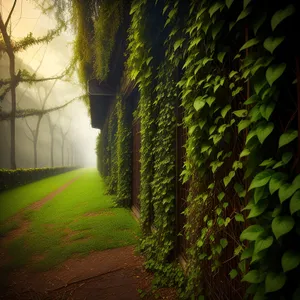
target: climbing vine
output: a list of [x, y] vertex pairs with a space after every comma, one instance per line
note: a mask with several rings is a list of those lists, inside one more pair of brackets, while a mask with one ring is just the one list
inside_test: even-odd
[[141, 190], [140, 194], [141, 212], [141, 223], [144, 234], [150, 234], [151, 230], [151, 216], [153, 209], [151, 184], [153, 179], [153, 142], [155, 119], [153, 112], [152, 98], [153, 96], [153, 79], [152, 66], [151, 62], [153, 58], [151, 55], [151, 45], [147, 39], [147, 25], [144, 18], [147, 12], [147, 7], [152, 4], [147, 5], [147, 1], [133, 1], [130, 13], [132, 16], [131, 24], [129, 30], [129, 44], [128, 42], [129, 55], [127, 63], [131, 79], [139, 82], [138, 88], [140, 93], [139, 108], [138, 108], [141, 125]]
[[[257, 299], [299, 299], [300, 251], [300, 193], [298, 119], [299, 100], [299, 49], [295, 37], [297, 22], [295, 1], [258, 1], [248, 0], [204, 1], [133, 0], [131, 6], [131, 20], [128, 35], [128, 55], [126, 67], [131, 79], [136, 82], [140, 97], [137, 116], [141, 123], [141, 184], [140, 195], [142, 235], [140, 247], [146, 257], [146, 266], [157, 273], [157, 283], [180, 286], [181, 298], [240, 299], [247, 297]], [[129, 199], [130, 184], [122, 174], [130, 174], [127, 162], [129, 134], [123, 121], [124, 103], [119, 99], [115, 111], [108, 116], [106, 131], [107, 163], [109, 167], [109, 187], [116, 192], [120, 200]], [[187, 207], [182, 212], [186, 219], [184, 231], [187, 264], [184, 276], [175, 259], [177, 239], [175, 212], [178, 208], [176, 185], [188, 183]], [[186, 156], [179, 183], [176, 174], [176, 130], [180, 124], [187, 132], [185, 147]], [[177, 108], [182, 106], [184, 113], [182, 123], [178, 124]]]
[[[188, 242], [188, 283], [186, 289], [187, 294], [214, 296], [207, 290], [201, 290], [200, 284], [204, 269], [214, 276], [222, 269], [228, 270], [227, 277], [253, 283], [247, 291], [257, 298], [275, 294], [279, 297], [288, 293], [292, 296], [296, 288], [286, 290], [284, 286], [289, 274], [285, 274], [289, 267], [283, 265], [291, 263], [291, 269], [298, 268], [299, 262], [297, 246], [288, 247], [289, 243], [282, 243], [285, 235], [288, 242], [295, 234], [298, 208], [285, 208], [290, 197], [291, 207], [298, 207], [298, 178], [292, 165], [296, 163], [293, 142], [299, 135], [293, 127], [295, 115], [282, 126], [275, 126], [275, 117], [280, 119], [280, 111], [294, 110], [291, 100], [285, 108], [279, 98], [283, 91], [290, 91], [289, 99], [296, 99], [292, 89], [294, 62], [287, 60], [282, 51], [284, 43], [291, 42], [285, 33], [287, 26], [280, 27], [285, 20], [293, 16], [295, 9], [291, 3], [285, 7], [278, 3], [271, 9], [262, 10], [252, 1], [231, 1], [210, 3], [206, 1], [191, 1], [184, 26], [178, 29], [175, 25], [168, 36], [178, 36], [173, 45], [173, 53], [165, 61], [179, 60], [184, 76], [176, 83], [181, 90], [181, 99], [185, 114], [184, 125], [188, 131], [186, 146], [186, 161], [182, 176], [183, 183], [188, 181], [190, 186], [187, 206], [185, 231]], [[160, 157], [161, 138], [173, 136], [166, 126], [160, 131], [160, 113], [167, 115], [165, 110], [175, 99], [161, 89], [161, 85], [166, 86], [165, 79], [173, 73], [162, 62], [158, 69], [157, 84], [153, 89], [151, 110], [146, 106], [142, 108], [141, 121], [152, 115], [151, 121], [156, 123], [156, 133], [151, 136], [151, 127], [143, 133], [141, 155], [148, 155], [142, 161], [142, 188], [141, 193], [142, 223], [153, 222], [155, 229], [151, 235], [145, 235], [144, 242], [149, 250], [160, 246], [163, 259], [158, 258], [156, 251], [148, 250], [148, 262], [154, 269], [166, 262], [175, 241], [165, 236], [175, 232], [171, 230], [174, 213], [174, 185], [172, 194], [172, 179], [161, 170], [166, 170], [166, 163], [172, 171], [172, 147]], [[142, 106], [145, 80], [151, 76], [148, 66], [152, 59], [142, 46], [150, 42], [141, 39], [147, 17], [143, 14], [146, 1], [135, 1], [132, 6], [131, 43], [129, 47], [131, 54], [129, 61], [133, 69], [133, 78], [139, 82]], [[171, 24], [178, 8], [178, 2], [173, 7], [166, 4], [163, 13], [167, 13], [166, 27]], [[227, 264], [227, 269], [222, 261], [227, 250], [227, 256], [235, 257], [233, 265]], [[152, 156], [154, 164], [152, 186], [149, 185], [151, 168], [148, 163]], [[168, 183], [170, 183], [170, 201], [162, 201], [162, 195], [168, 195]], [[164, 102], [162, 106], [156, 106], [162, 96]], [[157, 119], [153, 119], [153, 111], [158, 111]], [[140, 56], [136, 56], [135, 50], [140, 50]], [[167, 243], [157, 246], [162, 240]], [[134, 57], [139, 64], [133, 64]], [[282, 153], [282, 146], [287, 149]], [[152, 212], [151, 202], [155, 208]], [[236, 236], [230, 236], [235, 231]], [[143, 176], [147, 169], [147, 176]]]
[[125, 105], [122, 101], [122, 99], [120, 96], [116, 105], [117, 115], [117, 131], [116, 133], [117, 139], [116, 143], [117, 149], [117, 201], [120, 205], [130, 207], [131, 191], [131, 135], [130, 124], [126, 123], [125, 112]]

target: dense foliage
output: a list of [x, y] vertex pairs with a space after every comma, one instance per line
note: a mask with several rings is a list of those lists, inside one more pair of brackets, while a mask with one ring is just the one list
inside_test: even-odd
[[1, 191], [23, 185], [52, 176], [60, 174], [77, 169], [79, 167], [55, 167], [53, 168], [43, 168], [21, 169], [10, 170], [6, 169], [0, 169], [0, 191]]
[[[95, 78], [102, 81], [106, 79], [109, 71], [109, 63], [115, 41], [115, 37], [118, 30], [122, 23], [123, 7], [123, 1], [117, 0], [112, 1], [110, 0], [76, 0], [72, 2], [71, 18], [73, 27], [76, 35], [73, 47], [73, 64], [77, 65], [77, 71], [80, 82], [87, 92], [87, 84], [88, 80]], [[88, 95], [83, 99], [87, 106], [89, 106]]]
[[[295, 40], [295, 31], [298, 27], [294, 0], [284, 2], [263, 0], [258, 2], [249, 0], [203, 1], [157, 1], [133, 0], [131, 7], [131, 21], [128, 33], [128, 50], [127, 69], [130, 78], [136, 82], [140, 97], [137, 117], [141, 123], [141, 179], [140, 200], [143, 235], [140, 247], [147, 259], [146, 266], [157, 273], [159, 283], [179, 286], [182, 298], [205, 297], [211, 299], [242, 299], [246, 294], [255, 299], [298, 299], [300, 291], [299, 281], [300, 267], [299, 244], [300, 206], [298, 114], [300, 93], [299, 48]], [[184, 233], [187, 243], [186, 255], [187, 265], [185, 277], [174, 259], [176, 252], [177, 236], [175, 214], [177, 209], [176, 186], [188, 182], [187, 208], [182, 212], [186, 218]], [[105, 130], [107, 154], [103, 156], [110, 169], [110, 185], [116, 187], [123, 178], [120, 174], [126, 169], [116, 162], [119, 156], [112, 150], [121, 148], [122, 131], [113, 128], [113, 124], [118, 124], [113, 111], [109, 116]], [[177, 112], [179, 108], [183, 109], [184, 115], [182, 123], [187, 132], [185, 147], [185, 163], [178, 182], [175, 147], [178, 140], [176, 134], [180, 119]]]
[[[298, 134], [295, 119], [295, 64], [296, 46], [292, 36], [295, 8], [292, 4], [276, 2], [270, 8], [267, 1], [263, 1], [257, 6], [254, 1], [229, 1], [223, 2], [190, 1], [189, 11], [184, 12], [183, 3], [166, 3], [160, 14], [166, 16], [165, 27], [156, 32], [167, 31], [168, 38], [163, 41], [166, 50], [164, 62], [160, 62], [159, 69], [155, 64], [155, 39], [147, 39], [151, 30], [148, 25], [153, 9], [160, 10], [160, 0], [154, 9], [147, 1], [134, 1], [132, 5], [132, 17], [129, 40], [130, 56], [128, 62], [133, 80], [137, 80], [140, 90], [140, 115], [142, 127], [141, 170], [141, 221], [146, 229], [152, 224], [157, 230], [145, 232], [144, 241], [149, 266], [160, 273], [166, 273], [168, 259], [175, 242], [172, 228], [175, 187], [168, 192], [168, 175], [163, 167], [166, 162], [171, 171], [174, 160], [173, 147], [159, 157], [159, 143], [154, 147], [155, 140], [170, 138], [175, 134], [171, 126], [160, 130], [160, 113], [166, 109], [166, 103], [160, 108], [158, 98], [172, 105], [176, 96], [169, 87], [168, 91], [161, 90], [160, 85], [166, 86], [165, 79], [173, 73], [167, 67], [161, 77], [165, 64], [178, 66], [178, 73], [171, 77], [178, 82], [172, 85], [180, 88], [180, 100], [185, 114], [183, 122], [188, 131], [185, 168], [182, 173], [183, 182], [189, 181], [189, 192], [187, 208], [184, 212], [186, 216], [185, 234], [188, 241], [187, 257], [188, 261], [186, 295], [201, 295], [201, 281], [208, 287], [202, 292], [209, 297], [215, 297], [214, 293], [224, 294], [223, 287], [210, 289], [209, 285], [213, 277], [225, 270], [232, 280], [236, 277], [252, 284], [247, 293], [255, 294], [256, 300], [264, 297], [296, 299], [297, 285], [293, 283], [299, 268], [298, 246], [290, 242], [298, 237], [298, 179], [295, 167], [297, 163], [295, 144]], [[251, 224], [241, 226], [247, 216]], [[167, 52], [170, 42], [173, 48], [171, 53]], [[243, 297], [237, 291], [233, 297]], [[160, 247], [159, 254], [154, 250]], [[173, 123], [165, 119], [166, 124]], [[177, 274], [170, 271], [168, 275]], [[152, 210], [154, 205], [154, 221]], [[288, 52], [283, 51], [288, 46]]]

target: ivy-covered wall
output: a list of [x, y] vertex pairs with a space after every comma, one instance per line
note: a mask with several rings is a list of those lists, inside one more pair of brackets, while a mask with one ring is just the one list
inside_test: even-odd
[[130, 207], [131, 203], [131, 167], [132, 141], [131, 122], [132, 118], [127, 117], [129, 110], [126, 111], [126, 104], [123, 98], [119, 94], [112, 106], [103, 129], [99, 134], [97, 138], [96, 149], [98, 171], [105, 180], [108, 194], [116, 195], [116, 204], [123, 206]]
[[[131, 79], [136, 82], [140, 97], [137, 115], [141, 123], [141, 188], [140, 193], [142, 237], [140, 248], [146, 256], [146, 266], [157, 273], [157, 283], [178, 286], [181, 298], [196, 299], [300, 299], [300, 227], [299, 122], [300, 86], [299, 47], [296, 33], [299, 26], [299, 15], [296, 9], [296, 1], [243, 0], [207, 1], [160, 0], [156, 1], [134, 0], [131, 5], [131, 21], [128, 33], [128, 48], [127, 71]], [[180, 177], [181, 182], [188, 182], [189, 190], [186, 209], [182, 212], [186, 217], [184, 232], [176, 232], [176, 212], [179, 200], [176, 196], [177, 176], [176, 129], [178, 125], [177, 107], [183, 107], [184, 115], [182, 122], [187, 131], [185, 164]], [[114, 187], [121, 187], [125, 168], [117, 154], [113, 154], [112, 149], [124, 146], [122, 129], [112, 134], [111, 124], [114, 114], [109, 115], [107, 129], [107, 137], [109, 174], [114, 178]], [[184, 234], [187, 240], [186, 258], [187, 265], [185, 276], [176, 259], [177, 234]], [[111, 162], [118, 158], [116, 172]], [[116, 114], [118, 121], [122, 120], [122, 114]], [[123, 106], [118, 104], [116, 110]]]

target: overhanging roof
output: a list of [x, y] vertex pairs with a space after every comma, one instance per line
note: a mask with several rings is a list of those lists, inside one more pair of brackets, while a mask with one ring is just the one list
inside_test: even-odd
[[91, 124], [93, 128], [102, 129], [109, 111], [110, 105], [113, 100], [115, 96], [115, 91], [105, 82], [99, 82], [94, 79], [88, 82], [88, 90], [90, 103], [91, 119]]

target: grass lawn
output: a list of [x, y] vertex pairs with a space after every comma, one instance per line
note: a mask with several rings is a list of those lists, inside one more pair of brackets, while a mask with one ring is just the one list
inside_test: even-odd
[[[83, 174], [80, 178], [51, 200], [46, 203], [38, 210], [26, 210], [23, 217], [29, 221], [28, 230], [22, 236], [18, 236], [7, 245], [7, 249], [13, 259], [5, 266], [8, 268], [20, 267], [26, 265], [30, 266], [33, 270], [45, 270], [57, 265], [75, 254], [82, 255], [87, 255], [92, 251], [96, 251], [136, 244], [139, 234], [139, 228], [137, 223], [133, 218], [129, 210], [122, 208], [116, 208], [113, 203], [112, 197], [104, 194], [104, 183], [95, 169], [87, 169], [81, 171]], [[18, 189], [10, 190], [12, 196], [14, 191], [20, 195]], [[45, 184], [40, 181], [36, 187], [39, 191], [38, 185], [40, 182], [44, 188]], [[3, 207], [9, 207], [9, 203], [5, 203]], [[62, 179], [61, 186], [65, 183]], [[6, 213], [8, 216], [12, 213]], [[34, 198], [37, 198], [34, 193]]]
[[18, 211], [35, 202], [41, 199], [50, 193], [74, 178], [78, 176], [82, 173], [82, 169], [72, 171], [51, 177], [43, 179], [39, 181], [22, 186], [12, 189], [7, 190], [0, 193], [0, 223], [1, 223], [18, 212]]

